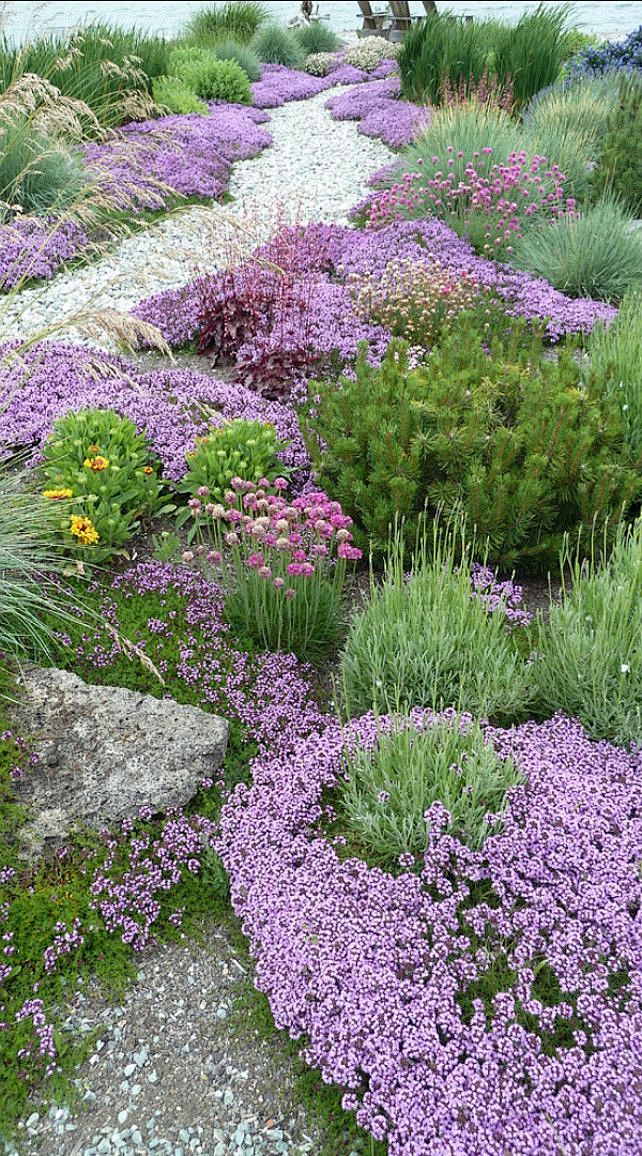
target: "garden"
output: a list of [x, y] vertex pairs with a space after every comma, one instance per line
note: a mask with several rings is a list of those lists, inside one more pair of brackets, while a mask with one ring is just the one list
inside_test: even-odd
[[[212, 919], [237, 939], [254, 986], [245, 1010], [288, 1039], [315, 1103], [327, 1156], [637, 1156], [642, 1146], [642, 473], [642, 27], [621, 42], [599, 42], [572, 29], [568, 8], [543, 5], [513, 26], [438, 13], [412, 27], [400, 47], [373, 36], [346, 47], [321, 23], [289, 31], [246, 0], [201, 9], [176, 41], [100, 26], [0, 50], [0, 333], [0, 1136], [7, 1152], [73, 1152], [74, 1134], [38, 1130], [79, 1093], [79, 1077], [103, 1046], [64, 1027], [78, 986], [99, 982], [107, 1000], [119, 1001], [156, 944], [192, 941]], [[321, 98], [329, 137], [345, 121], [387, 154], [343, 219], [278, 220], [268, 240], [224, 252], [215, 269], [194, 257], [191, 280], [147, 293], [127, 315], [81, 310], [78, 341], [48, 325], [20, 333], [15, 322], [28, 295], [99, 268], [104, 255], [192, 205], [224, 204], [233, 222], [232, 172], [274, 148], [270, 115]], [[106, 817], [102, 782], [82, 819], [53, 827], [37, 800], [63, 770], [27, 709], [33, 678], [43, 679], [48, 716], [67, 685], [86, 696], [126, 692], [203, 728], [225, 720], [224, 759], [197, 773], [185, 798]], [[217, 1148], [188, 1135], [189, 1152], [297, 1152], [226, 1137]], [[91, 735], [103, 722], [69, 715], [64, 728], [85, 739], [90, 763], [105, 765]], [[89, 1152], [176, 1152], [130, 1134]]]

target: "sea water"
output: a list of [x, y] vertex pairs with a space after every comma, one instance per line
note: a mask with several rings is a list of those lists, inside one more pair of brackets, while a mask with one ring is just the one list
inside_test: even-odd
[[[43, 31], [64, 31], [83, 21], [102, 19], [127, 27], [134, 24], [142, 29], [162, 33], [169, 36], [177, 34], [192, 12], [203, 6], [203, 0], [182, 0], [175, 2], [160, 0], [142, 0], [131, 2], [120, 0], [90, 0], [77, 2], [5, 0], [0, 6], [6, 34], [13, 40], [19, 41]], [[574, 23], [584, 31], [620, 38], [642, 24], [642, 2], [603, 2], [574, 3]], [[538, 0], [498, 0], [494, 2], [458, 2], [442, 3], [438, 1], [438, 9], [477, 17], [495, 16], [510, 23], [516, 21], [523, 12], [534, 10], [538, 5]], [[341, 33], [353, 32], [361, 25], [358, 4], [345, 0], [319, 0], [318, 10], [332, 28]], [[300, 13], [300, 4], [294, 0], [275, 0], [264, 5], [279, 21], [286, 22]], [[419, 15], [425, 11], [421, 3], [412, 2], [410, 7], [413, 14]], [[373, 11], [384, 11], [387, 5], [373, 0]]]

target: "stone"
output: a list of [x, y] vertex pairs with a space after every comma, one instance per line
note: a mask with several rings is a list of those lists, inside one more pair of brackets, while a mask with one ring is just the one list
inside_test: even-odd
[[204, 777], [214, 777], [224, 758], [229, 727], [223, 719], [194, 707], [115, 687], [89, 685], [68, 671], [32, 668], [22, 672], [22, 696], [13, 713], [23, 732], [33, 736], [33, 748], [42, 758], [17, 785], [19, 796], [33, 816], [24, 829], [25, 849], [38, 852], [58, 845], [73, 831], [84, 826], [99, 828], [136, 816], [143, 806], [156, 813], [188, 804]]

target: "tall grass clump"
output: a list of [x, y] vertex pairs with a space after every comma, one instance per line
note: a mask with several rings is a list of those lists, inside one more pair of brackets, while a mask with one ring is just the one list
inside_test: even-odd
[[267, 20], [267, 12], [263, 5], [252, 0], [232, 0], [226, 3], [202, 8], [191, 17], [186, 28], [186, 37], [195, 43], [211, 47], [216, 41], [233, 38], [243, 44], [248, 44]]
[[568, 547], [561, 561], [570, 573], [570, 585], [564, 584], [562, 604], [551, 604], [549, 626], [541, 631], [536, 643], [537, 655], [534, 670], [537, 707], [545, 716], [560, 712], [579, 719], [592, 738], [610, 740], [619, 744], [642, 743], [642, 519], [632, 527], [620, 528], [609, 561], [601, 567], [594, 560], [584, 561]]
[[304, 62], [307, 55], [293, 34], [287, 29], [276, 24], [269, 24], [262, 27], [254, 38], [251, 45], [262, 63], [279, 64], [292, 69], [302, 68]]
[[494, 613], [472, 595], [471, 550], [461, 529], [440, 528], [435, 521], [431, 530], [420, 528], [409, 574], [400, 533], [395, 534], [381, 584], [371, 581], [370, 602], [352, 621], [341, 661], [341, 675], [346, 711], [353, 717], [373, 709], [392, 713], [418, 706], [439, 709], [451, 707], [478, 716], [511, 721], [523, 716], [530, 695], [529, 672], [507, 628], [508, 619], [501, 603]]
[[0, 470], [0, 661], [32, 659], [48, 651], [56, 621], [63, 613], [64, 600], [52, 580], [60, 565], [60, 558], [53, 544], [56, 519], [44, 500], [24, 490], [25, 480], [21, 474], [10, 474]]
[[610, 326], [596, 325], [587, 343], [592, 390], [599, 389], [615, 398], [622, 413], [626, 440], [633, 456], [642, 462], [642, 292], [634, 291], [626, 294], [622, 302], [616, 319]]
[[516, 108], [521, 109], [540, 91], [556, 81], [566, 56], [566, 28], [571, 6], [563, 3], [555, 8], [541, 3], [535, 12], [524, 14], [514, 26], [497, 21], [492, 35], [492, 56], [488, 66], [503, 85], [510, 80]]
[[607, 75], [602, 77], [583, 78], [555, 85], [535, 96], [523, 111], [523, 125], [530, 131], [547, 133], [554, 129], [562, 128], [576, 132], [585, 139], [591, 141], [595, 155], [606, 130], [609, 117], [617, 102], [618, 87], [614, 77]]
[[587, 297], [618, 304], [628, 291], [642, 285], [642, 234], [632, 226], [632, 217], [611, 198], [605, 198], [579, 216], [565, 216], [552, 223], [547, 222], [534, 226], [515, 242], [512, 262], [515, 266], [544, 278], [557, 289], [573, 297]]
[[565, 54], [565, 27], [569, 8], [564, 5], [547, 11], [542, 5], [533, 13], [523, 15], [515, 26], [491, 19], [466, 23], [451, 13], [440, 14], [411, 28], [406, 37], [399, 59], [403, 96], [437, 106], [445, 102], [450, 91], [470, 92], [484, 77], [491, 78], [504, 88], [510, 88], [515, 106], [520, 109], [541, 89], [556, 82]]
[[445, 12], [413, 26], [407, 32], [399, 58], [402, 92], [405, 98], [439, 107], [444, 97], [444, 83], [446, 78], [452, 88], [457, 89], [462, 78], [465, 86], [479, 82], [486, 71], [491, 49], [492, 37], [490, 21], [476, 21], [469, 25], [454, 15]]
[[251, 82], [257, 81], [261, 75], [261, 64], [257, 55], [249, 46], [232, 39], [221, 41], [213, 44], [213, 52], [218, 59], [235, 62], [246, 74]]
[[112, 128], [128, 120], [147, 118], [153, 107], [150, 97], [153, 78], [168, 73], [169, 45], [161, 38], [133, 30], [124, 30], [98, 22], [63, 35], [47, 35], [27, 42], [18, 48], [11, 45], [5, 40], [0, 43], [0, 91], [5, 91], [19, 76], [36, 75], [52, 83], [63, 95], [86, 103], [102, 127]]
[[[390, 731], [380, 730], [377, 743], [372, 750], [360, 749], [345, 752], [344, 775], [339, 782], [338, 805], [347, 828], [369, 855], [390, 867], [405, 855], [422, 856], [426, 851], [429, 837], [425, 813], [437, 801], [449, 812], [448, 832], [472, 849], [481, 850], [487, 836], [499, 828], [508, 790], [523, 779], [512, 759], [501, 759], [487, 742], [478, 723], [454, 717], [436, 719], [419, 727], [406, 718], [394, 719]], [[489, 822], [490, 814], [498, 818]]]
[[339, 37], [326, 25], [318, 21], [295, 29], [294, 34], [296, 39], [307, 57], [313, 54], [337, 52], [341, 44]]

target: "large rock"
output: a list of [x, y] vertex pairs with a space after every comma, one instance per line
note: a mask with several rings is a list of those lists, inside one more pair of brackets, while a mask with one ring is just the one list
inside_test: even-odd
[[17, 790], [31, 814], [23, 834], [31, 850], [58, 843], [79, 826], [98, 828], [138, 814], [141, 807], [149, 807], [154, 813], [185, 805], [194, 796], [203, 777], [212, 777], [224, 759], [228, 729], [225, 720], [194, 707], [114, 687], [91, 686], [67, 671], [34, 668], [23, 673], [21, 701], [13, 713], [24, 735], [29, 736], [41, 761], [26, 773]]

